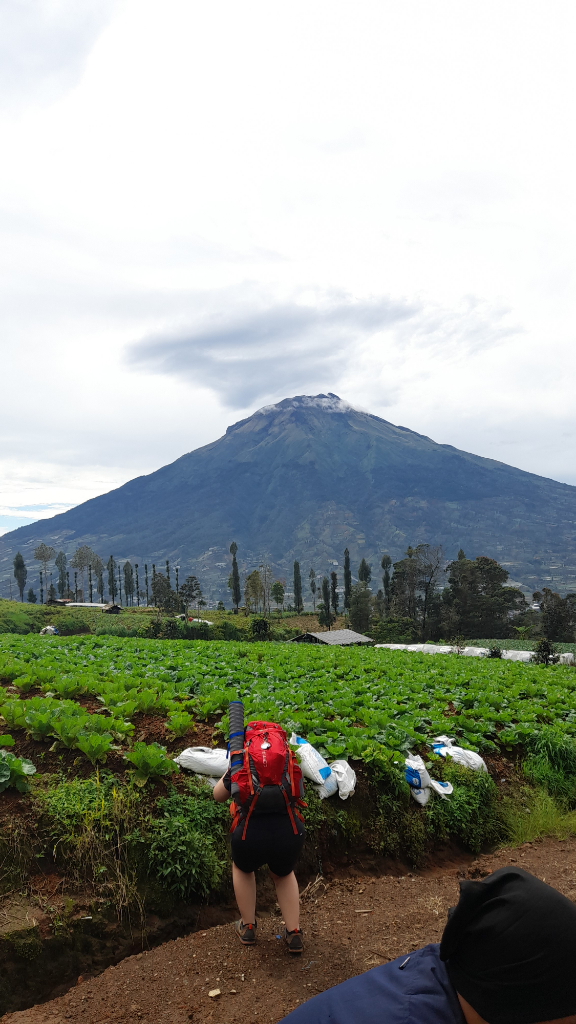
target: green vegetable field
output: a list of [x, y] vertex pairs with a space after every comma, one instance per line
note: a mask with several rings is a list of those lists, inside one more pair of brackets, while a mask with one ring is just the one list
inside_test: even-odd
[[[92, 637], [56, 638], [6, 635], [0, 638], [0, 679], [4, 684], [1, 712], [8, 731], [26, 728], [35, 739], [57, 740], [65, 747], [79, 748], [93, 763], [104, 762], [108, 747], [130, 745], [132, 717], [139, 712], [162, 716], [174, 735], [185, 735], [195, 715], [203, 717], [222, 714], [225, 731], [228, 700], [242, 697], [248, 716], [273, 719], [307, 737], [331, 758], [343, 756], [360, 757], [364, 749], [375, 744], [399, 751], [418, 746], [437, 733], [448, 732], [465, 744], [481, 751], [520, 745], [548, 724], [570, 735], [576, 734], [576, 672], [571, 667], [531, 665], [437, 655], [433, 657], [372, 649], [329, 649], [306, 645], [179, 642]], [[101, 714], [84, 713], [78, 701], [87, 694], [95, 697], [101, 707]]]
[[[568, 666], [525, 664], [450, 655], [425, 655], [366, 648], [337, 649], [303, 644], [133, 638], [91, 635], [63, 637], [3, 634], [0, 641], [0, 891], [25, 893], [44, 908], [41, 884], [46, 874], [59, 878], [60, 903], [53, 902], [54, 925], [75, 906], [81, 921], [135, 920], [143, 930], [147, 912], [165, 916], [180, 902], [229, 900], [228, 807], [215, 803], [208, 785], [180, 770], [172, 758], [188, 745], [226, 745], [228, 701], [242, 697], [247, 717], [271, 719], [307, 738], [329, 759], [352, 758], [358, 777], [356, 795], [344, 803], [336, 796], [321, 802], [312, 785], [306, 785], [306, 843], [298, 871], [302, 881], [353, 857], [395, 857], [416, 866], [449, 840], [474, 851], [541, 835], [576, 834], [576, 670]], [[454, 788], [448, 801], [434, 796], [424, 808], [414, 803], [404, 776], [403, 756], [408, 750], [423, 754], [433, 777], [451, 782]], [[475, 772], [434, 755], [426, 743], [443, 732], [484, 753], [490, 773]]]

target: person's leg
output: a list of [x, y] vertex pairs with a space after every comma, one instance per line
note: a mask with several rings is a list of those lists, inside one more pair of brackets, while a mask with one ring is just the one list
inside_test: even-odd
[[275, 885], [278, 902], [287, 930], [292, 931], [299, 928], [299, 892], [297, 880], [293, 870], [290, 874], [283, 876], [279, 876], [270, 871], [270, 873]]
[[239, 908], [243, 924], [255, 924], [256, 890], [255, 872], [248, 873], [241, 871], [233, 862], [232, 867], [233, 884], [236, 900]]

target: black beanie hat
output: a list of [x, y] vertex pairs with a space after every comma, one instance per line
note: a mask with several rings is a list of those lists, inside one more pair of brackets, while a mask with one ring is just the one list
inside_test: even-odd
[[507, 867], [498, 870], [481, 881], [461, 881], [459, 904], [450, 910], [440, 946], [440, 957], [446, 964], [450, 979], [456, 990], [488, 1024], [538, 1024], [576, 1014], [576, 906], [559, 892], [520, 868]]

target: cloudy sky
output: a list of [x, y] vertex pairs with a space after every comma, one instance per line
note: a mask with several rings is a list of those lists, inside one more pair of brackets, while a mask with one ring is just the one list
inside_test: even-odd
[[4, 0], [0, 6], [0, 187], [1, 274], [0, 532], [63, 509], [154, 469], [221, 435], [228, 424], [288, 395], [334, 391], [352, 404], [455, 446], [576, 485], [576, 352], [573, 308], [576, 150], [573, 142], [576, 8], [569, 2], [431, 0], [294, 0], [286, 5], [269, 0]]

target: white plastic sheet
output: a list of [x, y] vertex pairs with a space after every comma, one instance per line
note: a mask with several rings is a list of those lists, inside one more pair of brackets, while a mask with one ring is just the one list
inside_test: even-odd
[[178, 757], [174, 758], [175, 762], [184, 768], [198, 774], [220, 778], [225, 774], [229, 766], [229, 762], [226, 749], [201, 747], [192, 747], [184, 750]]

